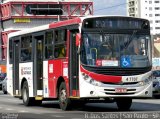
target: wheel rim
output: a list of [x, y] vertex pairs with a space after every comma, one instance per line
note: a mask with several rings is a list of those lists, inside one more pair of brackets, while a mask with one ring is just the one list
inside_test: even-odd
[[24, 88], [23, 93], [23, 99], [25, 103], [27, 100], [27, 90], [28, 89]]
[[64, 89], [63, 88], [60, 92], [60, 103], [63, 105], [67, 104], [66, 103], [67, 95], [66, 94], [66, 90]]

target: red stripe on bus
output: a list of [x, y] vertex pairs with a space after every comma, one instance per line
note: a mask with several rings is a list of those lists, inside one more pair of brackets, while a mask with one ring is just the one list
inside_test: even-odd
[[75, 24], [77, 24], [81, 23], [81, 19], [77, 17], [77, 18], [72, 19], [63, 21], [60, 21], [55, 23], [51, 23], [49, 26], [49, 28], [55, 28], [59, 27], [64, 26]]
[[92, 72], [85, 70], [81, 65], [80, 70], [81, 68], [81, 72], [83, 72], [95, 80], [103, 82], [114, 83], [118, 83], [122, 81], [122, 76], [115, 76], [107, 75], [97, 74], [93, 72]]

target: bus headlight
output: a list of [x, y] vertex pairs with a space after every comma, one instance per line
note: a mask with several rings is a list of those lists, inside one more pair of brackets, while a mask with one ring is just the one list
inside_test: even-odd
[[151, 76], [149, 77], [144, 80], [139, 82], [139, 85], [142, 86], [149, 84], [152, 80], [152, 77]]
[[89, 76], [87, 74], [83, 73], [82, 75], [85, 81], [95, 86], [101, 86], [102, 84], [102, 83], [93, 79]]

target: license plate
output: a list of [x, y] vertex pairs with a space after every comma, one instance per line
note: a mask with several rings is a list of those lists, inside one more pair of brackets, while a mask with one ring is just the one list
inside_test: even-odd
[[115, 91], [117, 93], [126, 93], [127, 91], [127, 89], [125, 88], [116, 88]]

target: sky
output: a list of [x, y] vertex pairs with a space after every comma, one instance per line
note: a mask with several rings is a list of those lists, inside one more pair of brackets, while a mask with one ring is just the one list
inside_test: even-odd
[[97, 15], [126, 15], [126, 0], [92, 0], [94, 3], [94, 14]]

